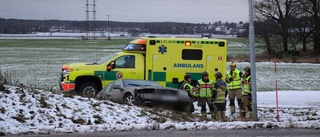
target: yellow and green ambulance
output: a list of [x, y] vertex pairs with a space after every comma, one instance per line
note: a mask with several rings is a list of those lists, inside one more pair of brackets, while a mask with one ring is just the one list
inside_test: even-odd
[[222, 39], [196, 38], [173, 38], [141, 37], [130, 42], [123, 48], [121, 52], [113, 53], [97, 62], [89, 64], [81, 63], [66, 64], [62, 66], [61, 79], [60, 87], [65, 91], [75, 91], [84, 96], [95, 94], [99, 92], [104, 87], [109, 83], [117, 79], [138, 79], [155, 81], [167, 87], [176, 87], [176, 89], [186, 73], [191, 74], [194, 81], [202, 78], [201, 73], [206, 70], [209, 74], [209, 79], [215, 81], [214, 74], [218, 71], [225, 75], [226, 67], [226, 63], [227, 41]]

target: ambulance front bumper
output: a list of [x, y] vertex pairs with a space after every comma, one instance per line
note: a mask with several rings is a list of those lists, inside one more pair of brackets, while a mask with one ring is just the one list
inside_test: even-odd
[[60, 88], [64, 91], [71, 91], [75, 90], [75, 83], [67, 83], [61, 82], [60, 84]]

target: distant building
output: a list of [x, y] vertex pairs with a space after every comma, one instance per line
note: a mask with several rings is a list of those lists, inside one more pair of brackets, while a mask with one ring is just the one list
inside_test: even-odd
[[64, 26], [52, 26], [49, 30], [49, 32], [65, 32], [66, 31]]

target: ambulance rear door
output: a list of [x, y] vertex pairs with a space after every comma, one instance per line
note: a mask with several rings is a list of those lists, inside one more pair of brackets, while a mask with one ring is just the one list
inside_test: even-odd
[[215, 80], [214, 74], [217, 72], [221, 72], [222, 74], [226, 73], [221, 71], [223, 71], [226, 69], [223, 69], [222, 56], [212, 55], [207, 55], [206, 62], [206, 70], [208, 71], [210, 79], [212, 79], [214, 82]]

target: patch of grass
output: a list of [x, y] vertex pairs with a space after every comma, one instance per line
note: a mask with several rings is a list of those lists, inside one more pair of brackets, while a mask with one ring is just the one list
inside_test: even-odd
[[75, 92], [63, 92], [62, 95], [63, 93], [63, 97], [73, 98], [78, 94]]
[[101, 103], [94, 103], [92, 104], [91, 104], [93, 108], [94, 108], [101, 105], [99, 104]]
[[56, 116], [60, 117], [67, 118], [66, 116], [60, 113], [57, 113]]
[[273, 107], [272, 109], [271, 107], [268, 111], [271, 113], [274, 113]]
[[103, 104], [105, 104], [110, 106], [114, 106], [114, 104], [112, 103], [107, 102], [109, 101], [103, 101]]
[[84, 124], [86, 121], [84, 119], [80, 118], [76, 119], [73, 118], [71, 119], [73, 123], [84, 125]]
[[[4, 84], [0, 82], [0, 91], [5, 91], [5, 89]], [[1, 70], [0, 72], [1, 74]], [[1, 80], [1, 79], [0, 78], [0, 80]]]
[[2, 91], [7, 94], [11, 94], [11, 91], [6, 89]]
[[25, 115], [19, 114], [16, 116], [14, 116], [10, 117], [22, 123], [26, 122], [24, 116]]
[[93, 116], [95, 119], [94, 123], [97, 124], [105, 123], [105, 121], [103, 121], [102, 117], [98, 115], [95, 115]]
[[68, 109], [72, 109], [70, 107], [65, 104], [62, 104], [61, 106]]
[[150, 119], [152, 119], [159, 123], [164, 123], [168, 120], [166, 118], [162, 117], [157, 117], [153, 118]]
[[37, 126], [33, 123], [32, 123], [28, 126], [33, 126], [31, 127]]
[[32, 121], [35, 117], [35, 115], [32, 115], [30, 118]]
[[42, 95], [39, 101], [41, 105], [42, 108], [50, 108], [50, 105], [48, 104], [43, 96]]
[[0, 109], [0, 113], [4, 114], [6, 111], [4, 107], [1, 107]]
[[23, 91], [23, 95], [22, 93], [19, 98], [20, 102], [23, 102], [25, 97], [26, 97], [26, 95]]

